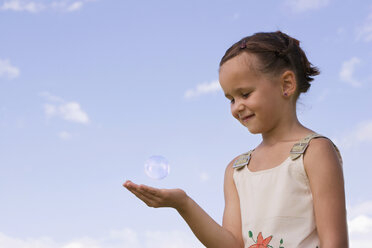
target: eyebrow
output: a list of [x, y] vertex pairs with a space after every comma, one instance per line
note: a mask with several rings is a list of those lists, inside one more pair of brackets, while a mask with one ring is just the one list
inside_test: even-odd
[[[240, 87], [235, 90], [234, 91], [234, 92], [249, 91], [253, 90], [254, 88], [255, 87], [250, 87], [242, 88], [244, 87]], [[225, 94], [225, 96], [227, 99], [230, 95], [229, 94]]]

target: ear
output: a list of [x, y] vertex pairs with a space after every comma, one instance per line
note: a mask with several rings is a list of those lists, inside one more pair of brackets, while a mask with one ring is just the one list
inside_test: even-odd
[[[288, 71], [283, 72], [280, 78], [280, 82], [282, 90], [282, 94], [286, 97], [289, 97], [295, 94], [297, 86], [297, 84], [296, 77], [294, 72], [290, 70], [286, 70]], [[286, 92], [286, 96], [285, 94]]]

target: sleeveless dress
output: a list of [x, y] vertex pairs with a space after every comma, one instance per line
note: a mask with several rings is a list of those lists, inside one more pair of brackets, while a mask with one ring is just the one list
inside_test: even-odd
[[[311, 139], [320, 137], [327, 138], [316, 133], [312, 133], [302, 139], [293, 146], [287, 159], [279, 165], [270, 169], [254, 172], [250, 171], [248, 167], [252, 150], [239, 156], [236, 160], [233, 166], [234, 170], [233, 177], [240, 201], [241, 216], [242, 222], [242, 235], [244, 240], [245, 248], [293, 248], [297, 247], [310, 248], [315, 248], [320, 246], [314, 214], [312, 194], [310, 188], [309, 181], [303, 163], [303, 155]], [[332, 142], [338, 154], [341, 165], [342, 159], [338, 148]]]

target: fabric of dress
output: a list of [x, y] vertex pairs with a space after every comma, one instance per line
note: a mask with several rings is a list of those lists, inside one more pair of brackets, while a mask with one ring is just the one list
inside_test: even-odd
[[[239, 197], [242, 223], [242, 232], [245, 248], [283, 247], [288, 248], [302, 247], [307, 248], [315, 248], [319, 246], [319, 239], [316, 226], [313, 205], [313, 201], [308, 178], [303, 163], [303, 155], [311, 139], [321, 137], [328, 138], [315, 133], [312, 133], [299, 141], [292, 148], [288, 158], [278, 166], [270, 169], [254, 172], [249, 170], [249, 162], [251, 154], [253, 150], [238, 157], [234, 164], [234, 171], [233, 176]], [[342, 165], [342, 159], [338, 148], [333, 144], [339, 156], [340, 162]]]

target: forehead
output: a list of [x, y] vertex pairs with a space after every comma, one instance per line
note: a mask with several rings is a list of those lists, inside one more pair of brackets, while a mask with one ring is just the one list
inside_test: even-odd
[[222, 88], [228, 88], [233, 85], [238, 84], [251, 84], [252, 87], [262, 76], [262, 73], [259, 72], [257, 68], [259, 63], [258, 58], [254, 55], [246, 53], [241, 53], [235, 57], [225, 62], [220, 68], [219, 74], [219, 78]]

